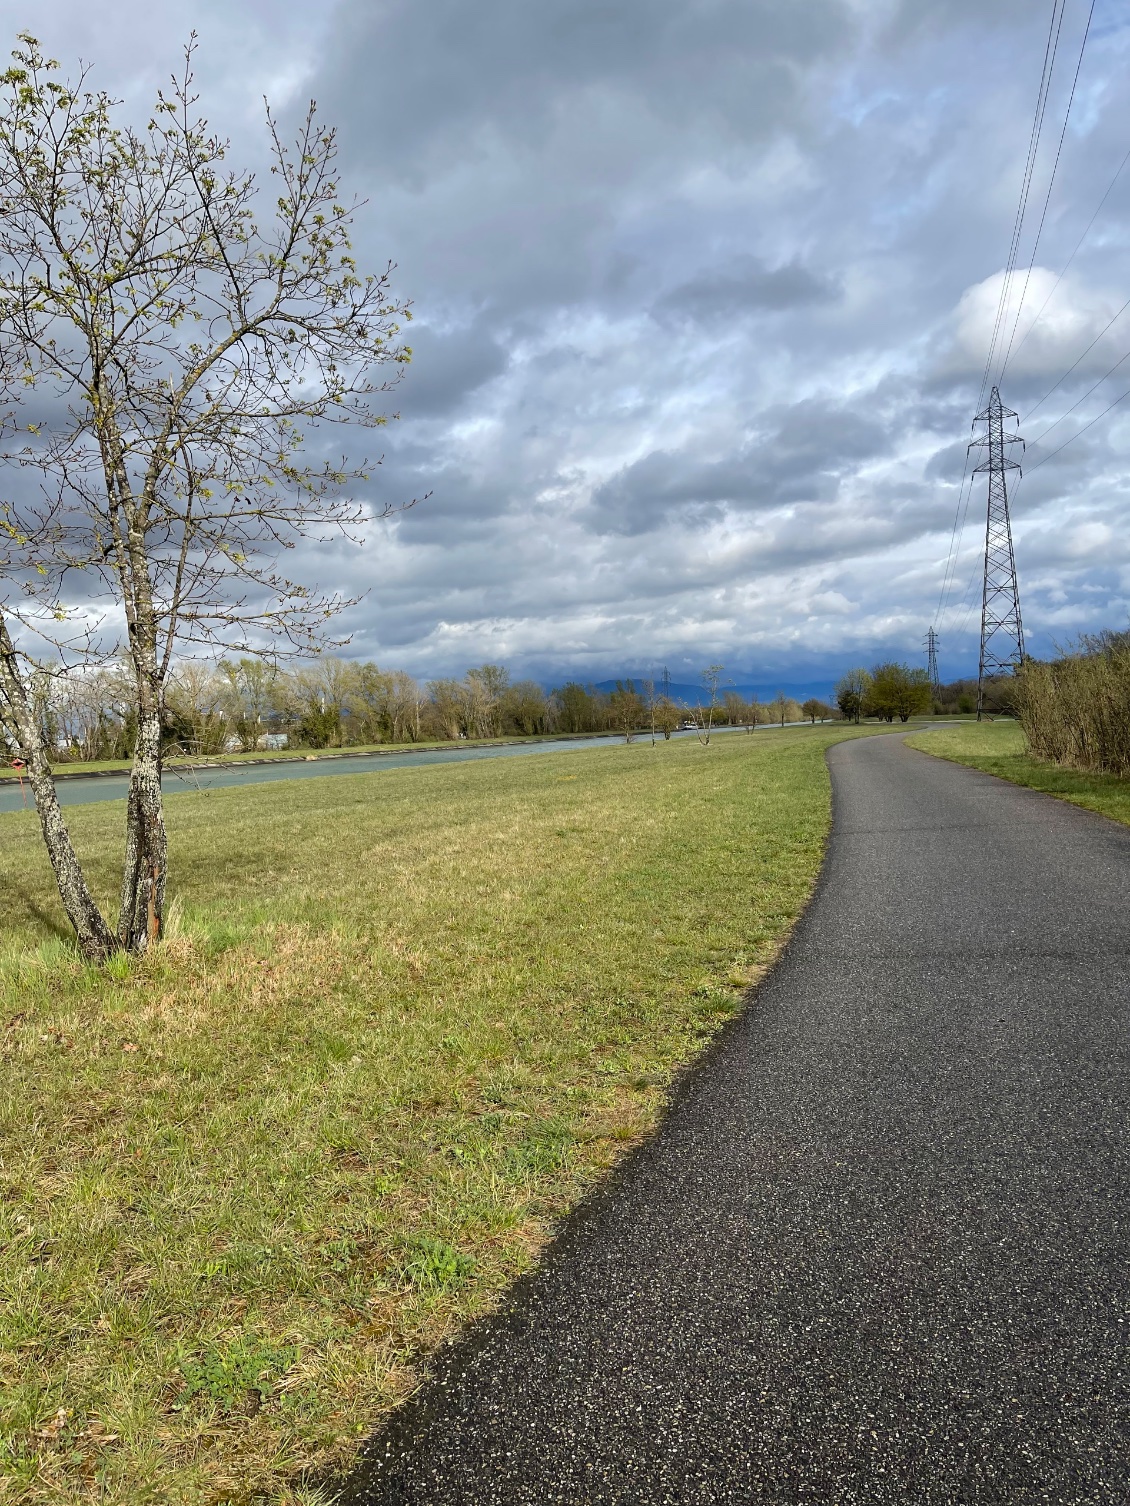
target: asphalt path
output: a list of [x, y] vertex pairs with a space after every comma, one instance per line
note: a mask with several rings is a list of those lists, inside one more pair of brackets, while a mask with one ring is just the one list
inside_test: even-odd
[[542, 1266], [503, 1310], [442, 1356], [433, 1381], [368, 1445], [350, 1503], [696, 1503], [727, 1502], [1104, 1503], [1130, 1500], [1130, 1139], [1127, 1134], [1130, 832], [1080, 809], [908, 749], [894, 736], [843, 742], [830, 750], [835, 824], [821, 883], [782, 960], [681, 1090], [657, 1137], [567, 1223]]
[[[622, 735], [605, 734], [586, 738], [567, 738], [461, 747], [457, 744], [445, 747], [414, 750], [288, 758], [240, 763], [191, 765], [178, 759], [168, 761], [164, 773], [164, 788], [166, 795], [292, 779], [383, 772], [401, 768], [560, 752], [586, 751], [622, 741]], [[70, 775], [62, 768], [56, 786], [61, 805], [69, 805], [126, 799], [129, 781], [127, 774]], [[8, 778], [0, 780], [0, 814], [31, 808], [32, 800], [25, 781]], [[711, 737], [743, 732], [743, 728], [713, 728]], [[692, 730], [673, 733], [674, 738], [692, 738], [699, 735]], [[651, 734], [640, 732], [634, 739], [642, 744]], [[774, 726], [757, 728], [757, 735], [778, 729]]]

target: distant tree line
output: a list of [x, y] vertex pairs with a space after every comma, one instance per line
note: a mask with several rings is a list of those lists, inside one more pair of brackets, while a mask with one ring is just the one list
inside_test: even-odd
[[[161, 724], [164, 753], [209, 756], [226, 751], [287, 747], [312, 749], [555, 734], [621, 734], [628, 738], [652, 731], [666, 737], [696, 718], [697, 710], [661, 695], [652, 682], [624, 680], [608, 691], [573, 680], [549, 691], [531, 679], [512, 680], [506, 667], [488, 663], [468, 670], [463, 677], [420, 681], [405, 672], [326, 655], [295, 668], [280, 668], [258, 658], [225, 659], [216, 664], [182, 661], [171, 675]], [[62, 676], [44, 671], [33, 678], [35, 716], [56, 762], [128, 759], [136, 739], [136, 703], [127, 666]], [[743, 727], [838, 718], [839, 711], [815, 698], [801, 704], [782, 694], [764, 704], [728, 690], [717, 695], [712, 725]]]

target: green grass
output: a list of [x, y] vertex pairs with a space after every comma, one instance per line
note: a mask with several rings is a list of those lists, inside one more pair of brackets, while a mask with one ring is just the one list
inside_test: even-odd
[[[178, 764], [200, 768], [236, 765], [249, 762], [311, 760], [376, 753], [382, 754], [433, 749], [467, 748], [587, 738], [595, 736], [617, 736], [612, 734], [572, 733], [521, 735], [507, 735], [489, 739], [460, 739], [456, 744], [449, 740], [353, 745], [315, 750], [298, 745], [286, 748], [228, 752], [222, 754], [170, 755], [166, 762], [170, 768]], [[63, 775], [129, 773], [131, 760], [61, 761], [55, 767], [55, 773]], [[26, 777], [7, 766], [0, 766], [0, 780], [18, 780]]]
[[[676, 742], [172, 795], [167, 802], [173, 860], [170, 938], [146, 960], [93, 969], [74, 960], [32, 814], [0, 815], [0, 1498], [38, 1503], [290, 1503], [319, 1499], [311, 1474], [346, 1465], [360, 1435], [409, 1392], [428, 1353], [532, 1264], [558, 1217], [657, 1121], [673, 1072], [701, 1049], [777, 951], [812, 888], [830, 819], [824, 749], [852, 729], [820, 729]], [[67, 814], [97, 890], [108, 900], [117, 876], [122, 805], [73, 806]]]
[[992, 722], [972, 723], [920, 733], [908, 739], [909, 745], [931, 754], [973, 767], [1005, 779], [1061, 798], [1126, 824], [1130, 824], [1130, 781], [1118, 777], [1065, 768], [1032, 757], [1028, 752], [1024, 733], [1017, 723], [1005, 719]]

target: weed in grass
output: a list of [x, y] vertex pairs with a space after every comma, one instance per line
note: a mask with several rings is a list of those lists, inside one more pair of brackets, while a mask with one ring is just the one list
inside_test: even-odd
[[459, 1286], [471, 1276], [475, 1263], [472, 1257], [460, 1251], [441, 1239], [419, 1235], [409, 1241], [407, 1255], [401, 1268], [404, 1279], [415, 1287], [427, 1292], [444, 1292]]
[[225, 1412], [229, 1412], [239, 1405], [257, 1410], [263, 1399], [298, 1356], [294, 1345], [278, 1345], [251, 1335], [241, 1334], [225, 1344], [207, 1346], [199, 1354], [181, 1359], [178, 1366], [183, 1383], [178, 1399], [171, 1407], [178, 1411], [197, 1397], [207, 1398]]

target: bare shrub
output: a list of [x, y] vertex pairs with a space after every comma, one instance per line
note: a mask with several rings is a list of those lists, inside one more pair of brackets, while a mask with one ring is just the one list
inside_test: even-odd
[[1013, 703], [1028, 740], [1030, 751], [1036, 756], [1061, 765], [1124, 776], [1130, 773], [1130, 635], [1107, 632], [1083, 639], [1052, 662], [1027, 661], [1016, 677]]

